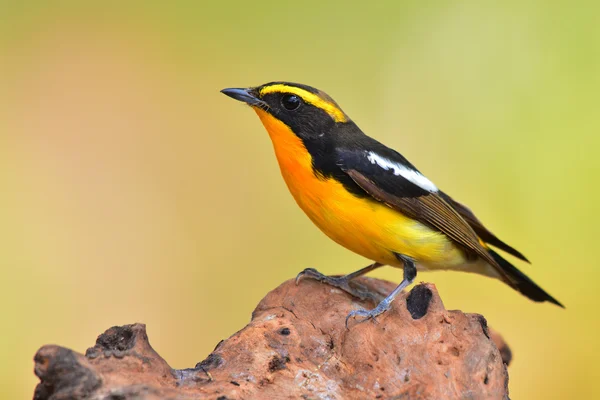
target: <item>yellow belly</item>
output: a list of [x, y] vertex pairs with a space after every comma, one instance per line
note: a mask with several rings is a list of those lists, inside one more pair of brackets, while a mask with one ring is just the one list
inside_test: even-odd
[[405, 255], [414, 259], [421, 268], [458, 268], [466, 262], [463, 252], [454, 245], [447, 237], [387, 206], [374, 200], [356, 197], [345, 189], [342, 184], [332, 178], [316, 177], [312, 167], [312, 159], [302, 142], [287, 126], [260, 109], [255, 109], [271, 137], [283, 177], [296, 202], [313, 222], [329, 237], [342, 246], [371, 260], [401, 268], [401, 262], [395, 257], [394, 253]]

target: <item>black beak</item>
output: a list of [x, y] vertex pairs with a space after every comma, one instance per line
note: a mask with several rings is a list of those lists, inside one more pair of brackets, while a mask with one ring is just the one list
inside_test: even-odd
[[267, 105], [254, 94], [252, 89], [232, 88], [227, 88], [220, 91], [222, 93], [234, 99], [239, 101], [244, 102], [251, 106], [265, 106]]

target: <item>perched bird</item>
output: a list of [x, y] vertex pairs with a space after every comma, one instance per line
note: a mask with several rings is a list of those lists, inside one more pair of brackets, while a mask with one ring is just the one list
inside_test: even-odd
[[401, 154], [368, 136], [347, 116], [333, 99], [323, 92], [309, 86], [286, 82], [271, 82], [258, 87], [223, 89], [222, 93], [251, 106], [258, 115], [270, 136], [283, 177], [297, 204], [324, 233], [340, 245], [373, 261], [371, 265], [343, 277], [328, 277], [312, 269], [306, 269], [298, 275], [313, 278], [360, 296], [349, 284], [350, 280], [384, 265], [403, 268], [403, 279], [399, 286], [372, 310], [355, 310], [347, 316], [373, 318], [389, 309], [394, 298], [415, 279], [418, 270], [453, 270], [476, 273], [499, 279], [532, 300], [539, 302], [545, 301], [564, 306], [491, 248], [490, 245], [528, 262], [524, 255], [499, 239], [484, 226], [469, 208], [454, 200], [423, 175]]

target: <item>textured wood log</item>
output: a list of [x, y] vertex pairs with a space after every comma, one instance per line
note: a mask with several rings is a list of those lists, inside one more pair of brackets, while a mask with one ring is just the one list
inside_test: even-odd
[[[360, 307], [374, 307], [373, 301], [360, 301], [341, 291], [311, 280], [304, 280], [297, 286], [289, 280], [268, 294], [257, 306], [248, 325], [218, 345], [208, 357], [193, 368], [174, 370], [151, 348], [143, 323], [111, 328], [99, 336], [95, 345], [83, 355], [56, 345], [43, 346], [35, 356], [35, 373], [41, 379], [33, 395], [37, 400], [88, 399], [122, 400], [129, 399], [463, 399], [508, 399], [506, 364], [510, 357], [510, 351], [497, 334], [490, 334], [486, 321], [481, 315], [446, 310], [433, 284], [416, 285], [410, 293], [399, 295], [391, 310], [372, 321], [352, 321], [348, 330], [343, 323], [350, 310]], [[393, 289], [394, 283], [361, 277], [358, 282], [380, 297]]]

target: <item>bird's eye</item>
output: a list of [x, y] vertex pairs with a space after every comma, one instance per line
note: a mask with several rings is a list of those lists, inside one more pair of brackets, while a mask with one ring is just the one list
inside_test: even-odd
[[285, 109], [291, 111], [295, 110], [299, 107], [301, 103], [301, 99], [297, 96], [292, 94], [285, 94], [281, 99], [281, 103]]

